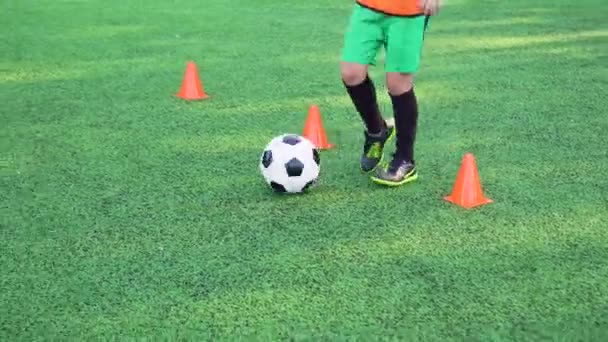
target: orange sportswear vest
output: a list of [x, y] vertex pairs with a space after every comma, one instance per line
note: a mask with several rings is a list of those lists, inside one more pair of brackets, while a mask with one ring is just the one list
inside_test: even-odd
[[421, 15], [424, 13], [419, 4], [419, 0], [357, 0], [357, 3], [364, 7], [391, 15], [402, 16], [414, 16]]

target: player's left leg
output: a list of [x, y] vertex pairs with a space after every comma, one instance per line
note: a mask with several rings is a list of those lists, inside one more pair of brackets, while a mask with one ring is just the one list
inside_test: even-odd
[[387, 28], [386, 61], [387, 85], [393, 108], [397, 140], [395, 152], [392, 159], [385, 168], [378, 168], [376, 174], [371, 179], [377, 183], [388, 185], [399, 185], [413, 181], [418, 178], [414, 154], [418, 116], [418, 106], [413, 83], [414, 75], [419, 68], [424, 33], [428, 19], [423, 16], [412, 18], [393, 17]]
[[417, 179], [417, 172], [414, 157], [414, 147], [416, 135], [418, 114], [417, 101], [414, 93], [412, 81], [414, 75], [410, 73], [387, 72], [387, 84], [393, 108], [395, 123], [397, 141], [396, 142], [396, 149], [391, 160], [385, 168], [377, 168], [376, 173], [372, 178], [376, 183], [387, 185], [400, 185]]

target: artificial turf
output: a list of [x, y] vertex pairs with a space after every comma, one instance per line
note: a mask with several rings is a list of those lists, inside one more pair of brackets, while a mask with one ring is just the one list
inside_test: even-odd
[[[431, 341], [464, 340], [470, 341], [527, 340], [599, 341], [608, 339], [608, 126], [606, 92], [608, 86], [606, 2], [597, 0], [446, 1], [442, 12], [430, 22], [416, 85], [420, 111], [416, 156], [420, 180], [396, 189], [381, 188], [359, 173], [358, 160], [362, 145], [362, 125], [339, 79], [339, 53], [353, 1], [310, 0], [126, 1], [8, 1], [0, 3], [0, 91], [1, 107], [0, 340], [79, 340], [146, 337], [156, 339], [353, 340], [395, 339]], [[300, 133], [310, 104], [318, 104], [329, 140], [338, 147], [321, 153], [321, 182], [305, 196], [277, 196], [265, 185], [257, 167], [263, 147], [276, 134]], [[466, 211], [441, 199], [451, 191], [462, 157], [467, 151], [475, 155], [485, 193], [495, 203]], [[208, 100], [190, 103], [175, 97], [187, 60], [196, 61]], [[372, 72], [385, 116], [393, 115], [382, 75], [382, 54]]]

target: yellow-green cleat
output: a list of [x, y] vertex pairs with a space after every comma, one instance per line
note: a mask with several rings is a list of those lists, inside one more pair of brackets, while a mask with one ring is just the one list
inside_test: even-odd
[[378, 136], [370, 135], [366, 130], [364, 133], [365, 140], [361, 157], [360, 162], [361, 171], [367, 173], [373, 171], [382, 160], [385, 145], [395, 136], [395, 126], [387, 126]]
[[417, 180], [418, 176], [417, 170], [415, 164], [412, 162], [397, 158], [398, 157], [393, 157], [392, 161], [388, 164], [386, 168], [378, 168], [375, 175], [371, 177], [372, 181], [378, 184], [389, 186], [398, 186]]

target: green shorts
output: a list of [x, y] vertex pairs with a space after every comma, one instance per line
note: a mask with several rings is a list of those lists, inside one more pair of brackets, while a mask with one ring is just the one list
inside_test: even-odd
[[415, 73], [419, 68], [424, 35], [429, 18], [423, 15], [415, 17], [407, 17], [389, 16], [361, 6], [356, 4], [350, 19], [348, 28], [345, 35], [342, 53], [342, 61], [369, 65], [374, 65], [377, 54], [382, 45], [385, 49], [385, 72]]

